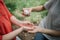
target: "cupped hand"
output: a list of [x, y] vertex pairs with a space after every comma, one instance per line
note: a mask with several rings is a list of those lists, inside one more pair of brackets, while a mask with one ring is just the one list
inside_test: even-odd
[[24, 28], [23, 26], [24, 30], [28, 31], [29, 30], [30, 31], [34, 29], [34, 27], [32, 27], [24, 26]]
[[33, 30], [28, 30], [29, 33], [32, 33], [43, 32], [44, 28], [36, 26], [35, 25]]
[[29, 21], [22, 21], [22, 25], [26, 26], [30, 26], [31, 27], [35, 25]]
[[39, 32], [40, 28], [38, 26], [34, 26], [34, 29], [32, 30], [28, 30], [29, 33], [35, 33]]

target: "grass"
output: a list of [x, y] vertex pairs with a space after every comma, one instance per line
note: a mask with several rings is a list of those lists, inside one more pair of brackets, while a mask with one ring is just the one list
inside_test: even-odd
[[32, 12], [30, 16], [31, 17], [22, 17], [20, 16], [22, 11], [20, 11], [24, 8], [29, 7], [33, 7], [42, 5], [48, 0], [5, 0], [5, 2], [7, 6], [10, 11], [11, 13], [12, 11], [12, 14], [16, 16], [19, 20], [28, 20], [34, 23], [38, 23], [40, 19], [44, 18], [46, 16], [47, 12], [46, 10], [39, 12]]

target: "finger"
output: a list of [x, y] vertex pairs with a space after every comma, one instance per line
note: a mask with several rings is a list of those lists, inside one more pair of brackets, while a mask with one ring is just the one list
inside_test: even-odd
[[34, 28], [28, 27], [23, 27], [26, 29], [32, 29]]
[[27, 25], [34, 26], [34, 24], [30, 22], [31, 23], [27, 23], [29, 24]]
[[30, 31], [27, 32], [30, 33], [34, 33], [36, 32]]

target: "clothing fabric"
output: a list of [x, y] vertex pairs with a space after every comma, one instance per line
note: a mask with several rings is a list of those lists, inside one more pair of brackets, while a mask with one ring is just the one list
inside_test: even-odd
[[36, 33], [34, 40], [49, 40], [41, 33]]
[[[10, 18], [12, 15], [8, 10], [6, 7], [6, 6], [3, 1], [4, 0], [0, 0], [0, 40], [2, 40], [3, 35], [7, 34], [13, 31], [12, 28], [10, 20]], [[16, 38], [12, 39], [15, 40], [15, 39]]]
[[43, 6], [48, 10], [48, 14], [46, 20], [46, 26], [47, 24], [46, 28], [57, 30], [59, 30], [60, 32], [60, 26], [59, 28], [60, 24], [60, 0], [50, 0]]
[[16, 36], [16, 40], [22, 40], [17, 36]]
[[[42, 24], [43, 27], [48, 29], [60, 31], [60, 0], [48, 0], [48, 3], [47, 1], [45, 5], [44, 3], [44, 7], [48, 10], [48, 14], [46, 18], [45, 17], [43, 21], [41, 22], [43, 23], [39, 23]], [[50, 40], [60, 40], [60, 37], [56, 37], [44, 34], [42, 34]]]

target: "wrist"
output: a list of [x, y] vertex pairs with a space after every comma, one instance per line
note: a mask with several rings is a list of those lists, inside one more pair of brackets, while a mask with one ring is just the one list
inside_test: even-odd
[[23, 31], [25, 29], [22, 27], [20, 27], [20, 31]]
[[31, 9], [31, 13], [34, 9], [33, 7], [29, 9]]
[[39, 29], [38, 27], [37, 32], [40, 32], [40, 28]]
[[44, 33], [45, 28], [44, 30], [44, 28], [40, 28], [39, 27], [38, 32]]

